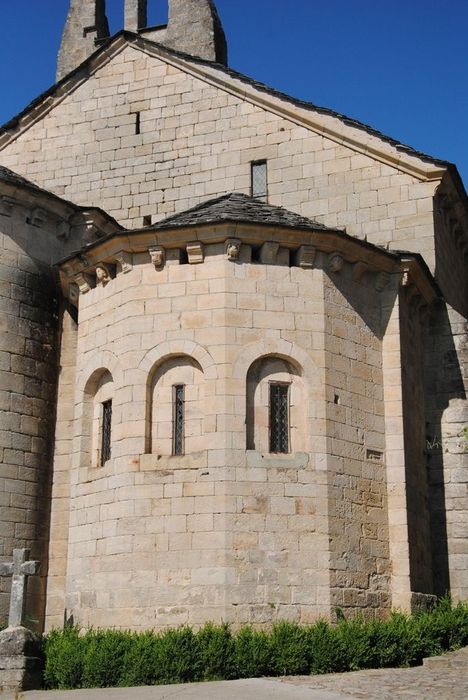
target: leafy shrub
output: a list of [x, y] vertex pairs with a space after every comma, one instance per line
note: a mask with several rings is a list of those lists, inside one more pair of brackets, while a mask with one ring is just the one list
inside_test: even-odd
[[220, 626], [216, 626], [211, 623], [207, 623], [197, 634], [197, 640], [201, 670], [201, 680], [214, 680], [231, 679], [236, 677], [235, 650], [235, 645], [228, 624], [223, 624]]
[[156, 659], [158, 654], [157, 650], [160, 639], [154, 632], [151, 631], [133, 635], [131, 644], [127, 650], [122, 662], [122, 670], [119, 685], [125, 687], [148, 686], [157, 684], [158, 680], [158, 671], [156, 663]]
[[103, 688], [121, 685], [121, 677], [123, 660], [132, 643], [132, 637], [130, 633], [113, 630], [101, 630], [95, 631], [91, 630], [83, 638], [84, 643], [81, 688]]
[[288, 622], [281, 622], [274, 625], [269, 636], [271, 655], [271, 670], [274, 675], [292, 675], [305, 674], [309, 673], [311, 657], [311, 650], [306, 627], [302, 627], [297, 624]]
[[312, 674], [320, 674], [345, 671], [345, 663], [343, 645], [336, 629], [324, 620], [319, 620], [316, 624], [310, 627], [308, 633], [309, 643], [311, 651], [311, 661], [309, 671]]
[[236, 674], [238, 678], [249, 678], [257, 676], [266, 676], [272, 673], [271, 666], [271, 651], [268, 635], [263, 631], [256, 631], [252, 627], [248, 626], [241, 629], [235, 638], [235, 654]]
[[350, 621], [341, 620], [333, 631], [336, 637], [336, 642], [334, 658], [334, 668], [338, 662], [342, 665], [342, 670], [351, 671], [372, 667], [372, 651], [368, 625], [363, 621], [362, 617], [358, 617]]
[[161, 632], [130, 633], [111, 630], [91, 630], [81, 636], [76, 626], [50, 632], [43, 640], [43, 652], [45, 659], [44, 683], [47, 688], [64, 689], [87, 687], [133, 686], [291, 674], [324, 673], [370, 668], [408, 666], [420, 663], [425, 656], [442, 653], [468, 644], [468, 603], [453, 606], [450, 599], [442, 599], [431, 612], [420, 612], [413, 616], [394, 611], [387, 620], [373, 620], [366, 623], [361, 617], [348, 621], [341, 616], [337, 626], [321, 620], [310, 626], [300, 626], [294, 623], [282, 622], [275, 624], [269, 632], [255, 630], [248, 625], [234, 635], [227, 624], [219, 625], [207, 624], [195, 634], [188, 626]]
[[197, 647], [196, 638], [191, 628], [187, 627], [183, 627], [176, 629], [169, 629], [156, 636], [155, 655], [154, 659], [156, 683], [163, 684], [191, 682], [199, 680], [199, 656]]
[[66, 626], [63, 630], [52, 630], [45, 638], [43, 648], [45, 657], [44, 680], [45, 687], [56, 689], [72, 689], [81, 687], [83, 668], [83, 654], [84, 644], [77, 627]]

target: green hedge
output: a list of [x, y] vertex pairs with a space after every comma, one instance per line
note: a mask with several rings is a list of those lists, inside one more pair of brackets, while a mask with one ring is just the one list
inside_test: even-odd
[[395, 611], [386, 621], [341, 620], [336, 626], [321, 620], [309, 627], [287, 622], [276, 623], [268, 633], [244, 626], [238, 633], [232, 633], [228, 625], [207, 624], [197, 633], [187, 626], [158, 633], [150, 632], [138, 633], [110, 630], [90, 630], [81, 636], [76, 626], [50, 632], [44, 639], [43, 649], [45, 658], [44, 685], [52, 689], [66, 689], [119, 686], [124, 687], [252, 677], [337, 672], [374, 668], [419, 665], [424, 657], [441, 653], [468, 645], [468, 604], [451, 605], [450, 600], [444, 599], [430, 612], [409, 616]]

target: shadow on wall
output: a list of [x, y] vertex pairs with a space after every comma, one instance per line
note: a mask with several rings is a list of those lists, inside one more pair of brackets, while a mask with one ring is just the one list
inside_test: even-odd
[[[447, 533], [447, 485], [450, 468], [457, 463], [460, 456], [452, 453], [451, 441], [444, 442], [444, 434], [446, 430], [444, 414], [454, 399], [467, 400], [460, 363], [463, 359], [463, 353], [457, 353], [454, 342], [448, 311], [445, 303], [441, 302], [432, 311], [429, 320], [427, 340], [425, 347], [426, 447], [426, 455], [430, 489], [431, 532], [434, 578], [434, 592], [440, 596], [450, 590], [450, 584]], [[468, 348], [465, 343], [464, 357], [468, 365]]]

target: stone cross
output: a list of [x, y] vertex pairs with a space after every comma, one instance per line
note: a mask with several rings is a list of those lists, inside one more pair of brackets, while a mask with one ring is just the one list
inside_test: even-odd
[[5, 563], [0, 563], [0, 576], [12, 576], [12, 580], [8, 626], [11, 627], [17, 627], [22, 626], [25, 606], [28, 577], [38, 573], [40, 566], [40, 561], [28, 561], [29, 557], [29, 549], [15, 549], [13, 552], [13, 562]]

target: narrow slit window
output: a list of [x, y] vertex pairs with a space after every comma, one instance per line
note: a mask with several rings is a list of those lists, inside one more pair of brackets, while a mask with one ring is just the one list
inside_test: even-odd
[[184, 455], [184, 431], [185, 409], [185, 385], [175, 385], [173, 388], [173, 444], [172, 455]]
[[135, 134], [138, 135], [141, 133], [141, 116], [140, 112], [136, 112], [135, 117]]
[[269, 389], [270, 393], [269, 400], [269, 409], [270, 447], [270, 453], [285, 454], [289, 453], [289, 384], [271, 383]]
[[265, 200], [267, 199], [267, 160], [254, 162], [251, 165], [251, 191], [252, 197]]
[[111, 436], [112, 414], [112, 400], [109, 400], [102, 403], [102, 425], [101, 448], [101, 458], [100, 463], [102, 467], [111, 457]]

